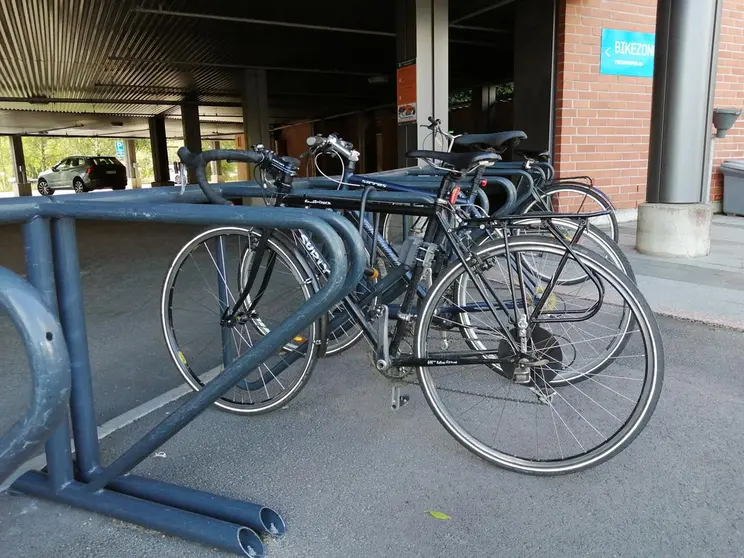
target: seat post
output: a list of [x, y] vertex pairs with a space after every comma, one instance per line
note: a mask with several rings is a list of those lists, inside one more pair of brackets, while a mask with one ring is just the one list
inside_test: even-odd
[[451, 188], [453, 182], [459, 181], [461, 177], [461, 173], [454, 171], [449, 171], [443, 178], [441, 183], [440, 190], [438, 195], [439, 199], [445, 199], [448, 195]]

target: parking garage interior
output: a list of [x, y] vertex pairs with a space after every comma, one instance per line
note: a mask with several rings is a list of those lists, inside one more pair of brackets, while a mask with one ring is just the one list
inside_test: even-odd
[[[446, 72], [440, 64], [428, 76], [434, 97], [445, 88], [447, 100], [429, 99], [432, 113], [458, 133], [521, 128], [530, 136], [521, 146], [553, 151], [565, 173], [588, 172], [622, 209], [646, 199], [648, 151], [665, 154], [658, 167], [677, 169], [667, 183], [695, 189], [701, 181], [678, 147], [701, 153], [708, 116], [694, 94], [695, 55], [704, 59], [715, 26], [698, 16], [717, 0], [659, 0], [659, 20], [668, 22], [656, 49], [662, 59], [676, 51], [677, 69], [665, 68], [678, 94], [651, 114], [651, 80], [599, 75], [600, 27], [654, 31], [657, 0], [458, 0], [298, 1], [250, 2], [223, 0], [0, 0], [0, 166], [12, 160], [12, 195], [38, 193], [29, 161], [29, 141], [98, 138], [87, 149], [115, 156], [114, 140], [124, 140], [126, 162], [133, 188], [167, 185], [176, 180], [174, 148], [246, 147], [261, 141], [281, 153], [299, 155], [309, 134], [337, 132], [361, 150], [363, 173], [414, 164], [404, 153], [420, 142], [418, 123], [397, 123], [397, 66], [419, 57], [435, 67], [446, 43]], [[327, 360], [290, 408], [249, 420], [210, 410], [143, 463], [136, 474], [278, 507], [290, 521], [290, 537], [268, 543], [271, 556], [490, 555], [736, 555], [741, 545], [740, 503], [744, 391], [730, 378], [739, 373], [744, 289], [741, 225], [735, 216], [719, 220], [713, 259], [673, 261], [634, 253], [636, 224], [622, 224], [622, 243], [662, 329], [667, 368], [663, 399], [644, 437], [597, 472], [549, 480], [488, 470], [474, 456], [451, 455], [454, 443], [430, 414], [418, 390], [402, 414], [390, 412], [390, 383], [371, 370], [366, 345], [337, 361]], [[168, 263], [202, 227], [156, 223], [80, 221], [76, 225], [90, 364], [103, 462], [109, 463], [150, 428], [171, 415], [186, 391], [164, 348], [160, 319], [161, 290]], [[0, 499], [0, 547], [16, 558], [63, 556], [218, 556], [214, 550], [82, 510], [5, 492]], [[21, 414], [32, 390], [26, 354], [10, 319], [0, 315], [0, 432]], [[744, 1], [725, 0], [717, 105], [741, 105], [741, 42]], [[27, 271], [23, 227], [3, 224], [0, 228], [0, 265], [23, 276]], [[435, 12], [446, 5], [446, 35], [424, 53], [414, 31], [416, 6]], [[665, 187], [653, 202], [666, 212], [692, 204], [696, 197], [670, 197], [675, 188]], [[739, 158], [744, 140], [737, 131], [716, 140], [716, 149]], [[249, 179], [247, 168], [210, 168], [213, 179]], [[694, 29], [695, 49], [676, 39], [681, 28]], [[338, 161], [320, 162], [323, 172], [338, 173]], [[664, 224], [664, 215], [653, 214], [646, 221]], [[583, 27], [589, 17], [599, 21], [591, 31]]]
[[[155, 185], [172, 183], [174, 156], [163, 155], [164, 146], [185, 143], [193, 150], [218, 140], [241, 148], [263, 142], [282, 154], [301, 155], [307, 135], [335, 132], [353, 143], [361, 153], [360, 172], [384, 170], [407, 164], [404, 151], [415, 147], [402, 131], [417, 124], [399, 125], [396, 114], [396, 70], [399, 63], [426, 55], [415, 41], [417, 5], [430, 4], [431, 11], [446, 12], [446, 24], [435, 29], [432, 45], [446, 44], [446, 57], [433, 60], [438, 72], [446, 64], [447, 118], [450, 130], [469, 133], [519, 128], [528, 132], [527, 148], [550, 149], [552, 142], [556, 8], [554, 0], [381, 1], [363, 4], [333, 0], [322, 4], [294, 1], [247, 3], [195, 0], [80, 0], [65, 2], [34, 0], [26, 2], [2, 2], [8, 16], [0, 31], [0, 43], [5, 54], [0, 75], [0, 136], [93, 137], [111, 139], [107, 155], [114, 155], [114, 139], [150, 139]], [[35, 177], [19, 174], [14, 183], [32, 183]], [[328, 162], [327, 172], [337, 172], [337, 163]], [[248, 178], [247, 168], [234, 178]]]

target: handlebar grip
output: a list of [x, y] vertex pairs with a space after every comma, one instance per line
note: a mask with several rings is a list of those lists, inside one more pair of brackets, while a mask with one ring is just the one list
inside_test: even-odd
[[306, 139], [306, 144], [311, 147], [314, 147], [319, 145], [325, 142], [325, 138], [321, 136], [315, 135], [317, 136], [311, 136]]
[[200, 160], [199, 154], [195, 154], [190, 151], [187, 147], [184, 146], [178, 149], [177, 154], [179, 158], [183, 164], [189, 167], [195, 167], [199, 166]]

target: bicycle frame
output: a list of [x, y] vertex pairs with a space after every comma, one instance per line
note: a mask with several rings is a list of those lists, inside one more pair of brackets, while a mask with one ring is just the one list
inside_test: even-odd
[[[454, 258], [460, 260], [484, 301], [462, 306], [450, 306], [439, 309], [443, 313], [476, 312], [491, 312], [513, 350], [519, 351], [519, 344], [498, 315], [497, 308], [507, 314], [513, 311], [514, 325], [521, 319], [519, 310], [528, 308], [527, 292], [537, 303], [531, 315], [537, 316], [557, 285], [557, 281], [552, 281], [541, 295], [537, 291], [538, 279], [526, 273], [521, 261], [510, 257], [508, 249], [508, 220], [489, 221], [483, 218], [470, 219], [455, 229], [445, 221], [444, 196], [452, 184], [452, 177], [448, 174], [443, 177], [438, 196], [433, 198], [430, 207], [401, 204], [370, 203], [371, 211], [430, 217], [423, 242], [439, 245], [446, 239], [453, 251], [447, 258], [437, 258], [437, 271]], [[361, 213], [360, 201], [346, 200], [322, 200], [322, 194], [313, 199], [306, 195], [298, 196], [290, 192], [277, 195], [277, 204], [322, 207], [333, 210], [341, 210], [358, 223], [362, 221], [362, 229], [395, 267], [360, 300], [349, 294], [342, 303], [348, 314], [335, 317], [329, 325], [329, 332], [349, 322], [358, 324], [364, 335], [373, 347], [379, 347], [381, 342], [363, 308], [378, 298], [392, 310], [388, 317], [393, 318], [396, 324], [389, 348], [396, 355], [407, 330], [400, 325], [413, 318], [412, 309], [417, 298], [421, 299], [427, 295], [427, 290], [420, 282], [425, 268], [414, 263], [413, 268], [404, 266], [395, 250]], [[466, 227], [481, 230], [486, 222], [488, 227], [503, 226], [510, 281], [513, 268], [520, 275], [520, 301], [512, 288], [512, 301], [502, 301], [490, 285], [471, 268], [455, 234]], [[353, 165], [345, 165], [342, 177], [342, 189], [352, 184], [367, 189], [420, 194], [422, 190], [386, 181], [353, 174]], [[300, 247], [310, 261], [323, 273], [327, 265], [311, 239], [302, 231], [296, 231]], [[557, 278], [572, 253], [570, 246], [551, 223], [547, 226], [567, 249], [558, 267]], [[234, 317], [253, 286], [255, 275], [251, 273], [230, 316]], [[423, 364], [409, 358], [395, 356], [389, 365], [396, 366], [411, 366]], [[300, 356], [302, 345], [284, 360], [285, 365], [274, 371], [277, 375]], [[256, 251], [256, 261], [261, 262], [269, 235], [262, 235]], [[474, 364], [474, 358], [486, 356], [488, 352], [475, 354], [471, 352], [462, 363]], [[258, 297], [262, 294], [273, 263], [270, 259]], [[397, 308], [387, 304], [400, 296], [404, 295], [404, 303]], [[571, 242], [572, 245], [582, 234], [587, 224], [583, 221]], [[592, 309], [579, 319], [586, 320], [598, 311], [598, 304], [596, 309]], [[474, 184], [468, 202], [474, 201], [478, 185]], [[440, 365], [453, 364], [452, 358], [447, 358]], [[540, 322], [534, 320], [528, 324], [532, 326]], [[224, 308], [223, 320], [229, 311]], [[567, 311], [566, 313], [581, 313], [581, 311]], [[439, 365], [428, 361], [427, 365]], [[491, 365], [494, 359], [487, 359]], [[565, 319], [556, 321], [574, 321]]]
[[[467, 257], [460, 247], [455, 233], [460, 229], [449, 230], [442, 209], [437, 206], [428, 210], [417, 208], [418, 212], [435, 218], [430, 220], [423, 242], [446, 239], [452, 246], [457, 259], [464, 263], [466, 270], [484, 301], [458, 306], [443, 306], [437, 310], [442, 314], [481, 312], [490, 312], [504, 333], [505, 340], [518, 352], [519, 344], [497, 313], [497, 309], [508, 315], [511, 310], [514, 325], [518, 323], [522, 315], [519, 310], [528, 308], [527, 295], [531, 294], [536, 304], [527, 320], [528, 329], [540, 323], [582, 321], [588, 320], [598, 312], [604, 295], [604, 288], [578, 258], [574, 258], [596, 286], [601, 297], [589, 310], [566, 310], [551, 314], [567, 314], [562, 319], [539, 316], [558, 283], [556, 279], [573, 253], [572, 246], [583, 233], [588, 221], [594, 214], [566, 215], [581, 220], [573, 239], [567, 242], [550, 221], [551, 214], [539, 216], [545, 219], [546, 226], [566, 249], [553, 279], [541, 294], [536, 292], [537, 281], [518, 259], [509, 253], [507, 230], [512, 222], [525, 217], [519, 216], [495, 220], [482, 218], [469, 220], [460, 227], [481, 229], [482, 224], [503, 229], [509, 275], [514, 267], [519, 276], [519, 300], [513, 288], [511, 300], [502, 300], [488, 283], [482, 280], [467, 261]], [[411, 269], [399, 264], [360, 301], [350, 294], [342, 302], [348, 314], [338, 316], [329, 323], [329, 331], [351, 322], [359, 325], [365, 337], [373, 347], [379, 347], [380, 340], [363, 308], [377, 298], [394, 300], [404, 293], [405, 298], [397, 313], [390, 316], [396, 319], [396, 325], [390, 345], [390, 353], [396, 355], [406, 332], [405, 327], [400, 327], [402, 317], [407, 322], [416, 316], [411, 311], [417, 295], [427, 292], [419, 283], [424, 270], [421, 265]], [[416, 359], [409, 355], [394, 356], [389, 365], [398, 367], [463, 365], [470, 364], [499, 364], [493, 357], [496, 351], [469, 351], [466, 355], [450, 354], [440, 360], [434, 355], [427, 359]], [[306, 342], [284, 357], [283, 362], [272, 370], [276, 378], [301, 355]], [[312, 241], [303, 231], [296, 231], [302, 240], [301, 247], [306, 252], [312, 246], [315, 257], [322, 258]], [[301, 204], [307, 200], [303, 197], [292, 198], [291, 193], [283, 199], [290, 206], [293, 201]], [[259, 382], [246, 382], [246, 389], [260, 388]], [[252, 285], [246, 284], [243, 292], [249, 292]], [[340, 209], [331, 202], [330, 209]], [[398, 257], [391, 246], [391, 254]], [[342, 201], [342, 209], [348, 209]]]

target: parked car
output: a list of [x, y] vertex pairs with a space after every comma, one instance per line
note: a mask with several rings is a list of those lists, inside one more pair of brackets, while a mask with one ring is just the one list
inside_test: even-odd
[[52, 195], [56, 189], [73, 189], [77, 194], [97, 189], [108, 188], [115, 190], [121, 190], [126, 188], [127, 180], [126, 167], [114, 156], [73, 156], [64, 159], [46, 171], [39, 174], [37, 188], [40, 193], [45, 196]]

